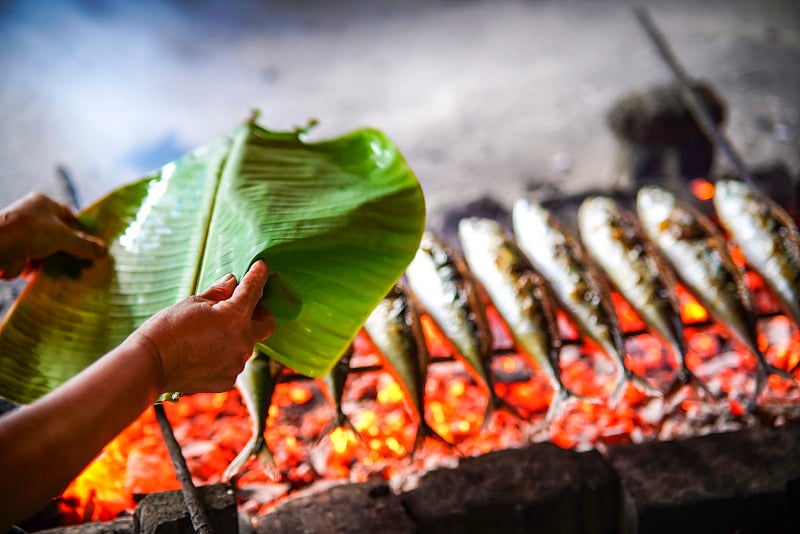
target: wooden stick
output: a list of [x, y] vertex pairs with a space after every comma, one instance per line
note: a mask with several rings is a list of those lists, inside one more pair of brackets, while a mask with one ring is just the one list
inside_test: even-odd
[[181, 484], [184, 502], [188, 510], [193, 527], [196, 533], [205, 534], [213, 534], [214, 532], [197, 489], [194, 485], [180, 447], [175, 437], [170, 423], [167, 417], [162, 404], [158, 403], [153, 406], [166, 445], [175, 468], [177, 477]]
[[685, 105], [704, 131], [716, 146], [729, 160], [742, 180], [754, 185], [754, 179], [731, 143], [714, 122], [701, 100], [697, 95], [691, 85], [690, 80], [686, 72], [678, 62], [665, 38], [656, 26], [648, 11], [642, 6], [634, 6], [633, 11], [644, 30], [655, 46], [660, 56], [667, 64], [678, 82], [679, 94]]

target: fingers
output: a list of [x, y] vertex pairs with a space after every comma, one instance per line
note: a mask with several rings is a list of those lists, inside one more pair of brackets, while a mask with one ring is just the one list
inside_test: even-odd
[[69, 225], [74, 225], [77, 221], [76, 217], [72, 210], [65, 204], [48, 199], [51, 203], [52, 209], [54, 210], [55, 214], [60, 220]]
[[234, 291], [232, 296], [229, 300], [229, 302], [246, 310], [252, 312], [263, 295], [263, 290], [267, 280], [268, 272], [266, 263], [262, 260], [257, 260], [250, 268]]
[[236, 284], [236, 280], [234, 275], [229, 273], [219, 281], [207, 289], [207, 290], [198, 296], [212, 301], [217, 302], [229, 299], [233, 294]]
[[60, 241], [58, 248], [74, 256], [84, 259], [96, 259], [104, 257], [107, 253], [107, 249], [105, 243], [98, 238], [70, 228], [65, 225], [61, 236], [57, 236]]

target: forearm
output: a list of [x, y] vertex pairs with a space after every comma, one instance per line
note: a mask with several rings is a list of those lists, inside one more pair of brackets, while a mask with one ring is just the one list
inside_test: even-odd
[[129, 339], [58, 389], [29, 406], [25, 406], [0, 419], [0, 533], [12, 522], [30, 515], [60, 493], [101, 450], [104, 446], [154, 402], [161, 392], [162, 370], [147, 348], [135, 340]]

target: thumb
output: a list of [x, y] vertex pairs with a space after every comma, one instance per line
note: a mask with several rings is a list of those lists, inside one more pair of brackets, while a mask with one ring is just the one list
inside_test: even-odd
[[234, 275], [229, 273], [201, 294], [198, 296], [216, 302], [229, 299], [233, 293], [236, 286], [236, 279]]

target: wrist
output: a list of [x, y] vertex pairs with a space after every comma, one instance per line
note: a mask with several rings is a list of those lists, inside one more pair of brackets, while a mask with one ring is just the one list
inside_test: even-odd
[[132, 350], [139, 354], [149, 362], [153, 372], [153, 385], [159, 394], [166, 391], [167, 385], [162, 353], [158, 346], [146, 332], [136, 331], [126, 340]]

